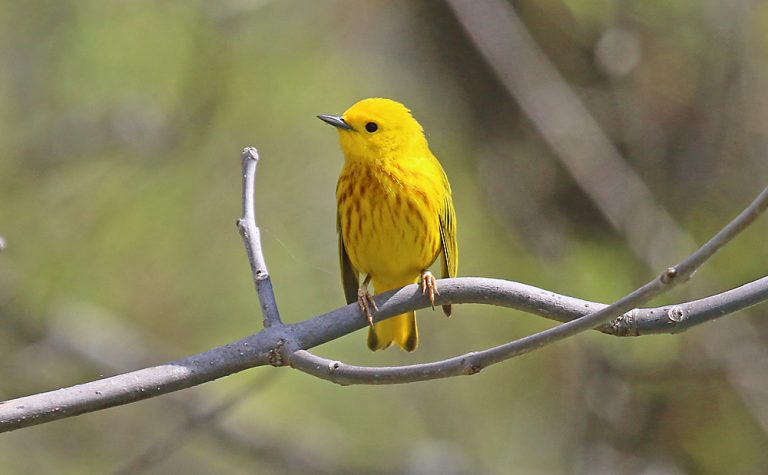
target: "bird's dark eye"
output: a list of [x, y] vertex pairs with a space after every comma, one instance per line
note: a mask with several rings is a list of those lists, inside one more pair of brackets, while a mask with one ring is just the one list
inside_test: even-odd
[[368, 122], [365, 126], [366, 131], [367, 131], [370, 133], [372, 133], [378, 130], [378, 127], [376, 123], [372, 122]]

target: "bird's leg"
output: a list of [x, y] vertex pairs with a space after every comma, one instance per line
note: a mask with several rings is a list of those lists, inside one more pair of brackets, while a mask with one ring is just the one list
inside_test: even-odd
[[366, 318], [369, 326], [373, 327], [373, 322], [370, 307], [372, 306], [375, 311], [379, 310], [368, 289], [368, 286], [371, 280], [371, 275], [368, 274], [358, 289], [358, 297], [357, 302], [361, 312]]
[[433, 310], [435, 309], [435, 295], [439, 295], [435, 278], [430, 271], [424, 270], [421, 274], [421, 285], [422, 295], [426, 294], [427, 295]]

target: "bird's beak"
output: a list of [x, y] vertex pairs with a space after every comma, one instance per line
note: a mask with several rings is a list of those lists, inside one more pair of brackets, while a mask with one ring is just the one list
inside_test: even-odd
[[337, 128], [345, 130], [354, 130], [352, 126], [350, 126], [341, 116], [325, 115], [322, 114], [317, 116], [321, 120]]

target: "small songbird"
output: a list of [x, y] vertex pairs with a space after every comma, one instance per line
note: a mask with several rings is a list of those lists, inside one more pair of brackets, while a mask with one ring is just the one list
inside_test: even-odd
[[[456, 221], [449, 182], [440, 164], [429, 148], [421, 126], [404, 105], [390, 99], [370, 98], [356, 103], [340, 116], [318, 115], [320, 119], [337, 128], [345, 162], [336, 187], [339, 248], [342, 281], [347, 303], [357, 302], [370, 326], [366, 345], [372, 350], [384, 349], [395, 343], [407, 351], [413, 351], [418, 346], [418, 334], [413, 311], [373, 324], [370, 308], [376, 306], [368, 291], [369, 283], [379, 293], [421, 281], [422, 293], [427, 295], [434, 310], [434, 295], [439, 294], [434, 277], [427, 269], [440, 257], [442, 278], [457, 276], [458, 254], [456, 238]], [[451, 305], [443, 305], [444, 313], [450, 317]], [[366, 275], [363, 282], [359, 283], [359, 273]]]

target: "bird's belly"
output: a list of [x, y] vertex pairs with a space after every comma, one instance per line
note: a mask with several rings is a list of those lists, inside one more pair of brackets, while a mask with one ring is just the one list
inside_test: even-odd
[[346, 210], [340, 208], [341, 229], [347, 252], [354, 267], [364, 274], [371, 274], [377, 281], [398, 283], [415, 280], [421, 272], [433, 263], [440, 249], [439, 221], [436, 213], [430, 213], [423, 204], [412, 197], [402, 194], [398, 196], [379, 196], [374, 199], [365, 199]]

